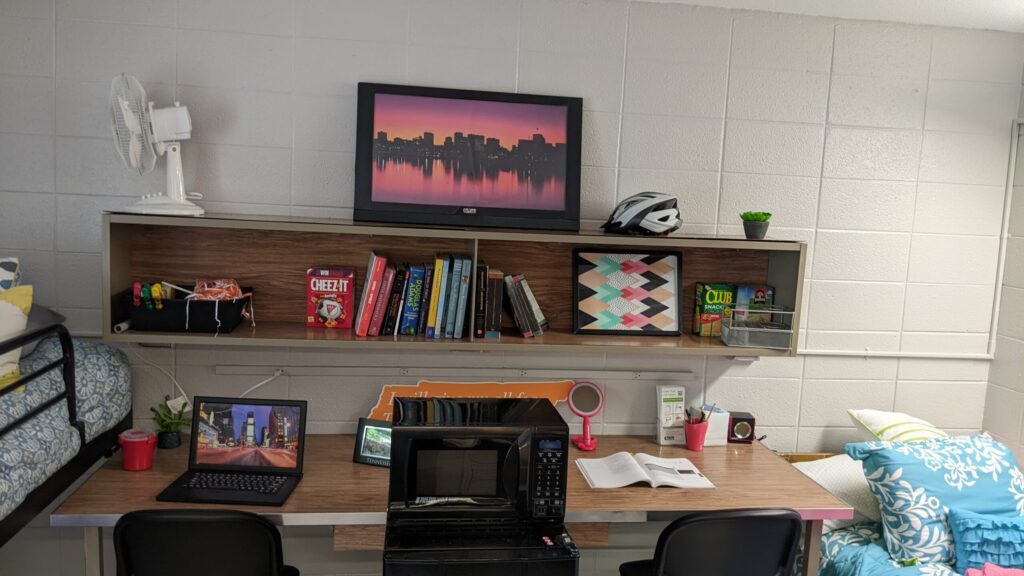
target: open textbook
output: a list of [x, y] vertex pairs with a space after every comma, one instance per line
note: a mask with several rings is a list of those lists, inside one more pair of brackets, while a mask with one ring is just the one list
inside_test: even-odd
[[714, 488], [713, 484], [686, 458], [669, 459], [661, 458], [641, 453], [633, 455], [627, 452], [619, 452], [605, 458], [593, 459], [578, 458], [576, 462], [582, 473], [592, 488], [618, 488], [641, 482], [649, 484], [653, 487], [668, 486], [697, 489]]

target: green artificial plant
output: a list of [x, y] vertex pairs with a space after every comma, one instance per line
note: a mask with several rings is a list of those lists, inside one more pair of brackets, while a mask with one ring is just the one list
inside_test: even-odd
[[766, 222], [769, 221], [772, 215], [770, 212], [766, 212], [748, 211], [740, 214], [742, 220], [745, 221]]
[[158, 431], [164, 433], [179, 433], [189, 425], [191, 415], [186, 413], [187, 406], [183, 406], [177, 411], [173, 411], [164, 401], [156, 407], [150, 408]]

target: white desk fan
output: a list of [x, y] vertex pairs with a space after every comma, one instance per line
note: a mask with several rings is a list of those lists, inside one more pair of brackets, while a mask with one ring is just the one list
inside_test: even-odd
[[126, 166], [142, 175], [155, 168], [157, 154], [167, 156], [167, 193], [142, 195], [142, 199], [123, 210], [134, 213], [172, 215], [202, 215], [206, 211], [189, 200], [202, 198], [201, 194], [185, 194], [179, 141], [190, 138], [191, 120], [187, 108], [177, 103], [172, 107], [154, 109], [153, 102], [147, 102], [145, 90], [135, 77], [122, 74], [113, 79], [110, 92], [111, 126], [118, 155]]

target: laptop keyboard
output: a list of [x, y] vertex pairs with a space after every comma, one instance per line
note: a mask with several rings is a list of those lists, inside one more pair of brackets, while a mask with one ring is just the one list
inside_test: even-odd
[[197, 489], [210, 489], [257, 493], [257, 494], [270, 495], [277, 493], [288, 478], [284, 476], [261, 475], [234, 473], [221, 473], [199, 472], [193, 474], [191, 478], [185, 483], [185, 487]]

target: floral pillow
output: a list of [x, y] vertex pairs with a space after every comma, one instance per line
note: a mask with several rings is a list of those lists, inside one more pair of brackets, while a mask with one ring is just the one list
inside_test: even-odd
[[1006, 446], [986, 436], [960, 436], [905, 443], [880, 441], [848, 444], [844, 451], [853, 458], [861, 461], [868, 484], [880, 504], [885, 545], [893, 559], [904, 563], [933, 562], [951, 563], [954, 557], [953, 537], [946, 517], [950, 508], [965, 508], [977, 513], [1011, 517], [1024, 516], [1024, 478], [1013, 455]]

